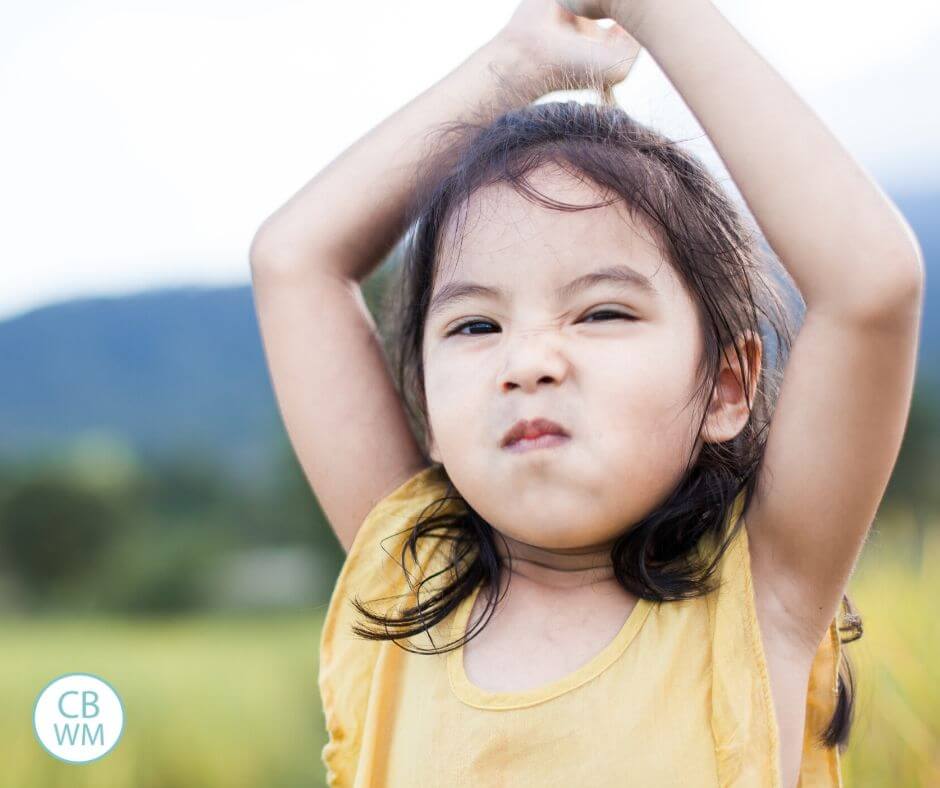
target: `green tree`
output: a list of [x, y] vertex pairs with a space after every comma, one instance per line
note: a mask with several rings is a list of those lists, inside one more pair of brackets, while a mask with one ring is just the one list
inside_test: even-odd
[[64, 581], [71, 581], [89, 574], [97, 567], [102, 550], [111, 542], [118, 527], [118, 518], [115, 510], [107, 500], [67, 479], [50, 473], [43, 473], [24, 480], [9, 490], [0, 507], [0, 547], [6, 564], [27, 590], [36, 597], [43, 598]]

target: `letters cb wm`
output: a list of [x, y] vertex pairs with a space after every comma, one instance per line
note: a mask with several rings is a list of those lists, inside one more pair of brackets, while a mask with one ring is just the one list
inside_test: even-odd
[[68, 673], [53, 679], [40, 693], [35, 703], [33, 715], [34, 732], [39, 742], [50, 754], [63, 761], [76, 764], [92, 762], [109, 753], [120, 739], [124, 725], [124, 709], [118, 694], [108, 682], [96, 675], [85, 673]]

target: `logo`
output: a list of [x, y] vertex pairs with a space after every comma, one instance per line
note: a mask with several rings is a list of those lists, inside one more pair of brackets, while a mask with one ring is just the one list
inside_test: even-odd
[[69, 763], [87, 763], [101, 758], [113, 749], [122, 734], [124, 723], [124, 709], [118, 694], [106, 681], [92, 674], [72, 673], [57, 677], [41, 691], [35, 704], [33, 716], [34, 729], [39, 742], [53, 756]]

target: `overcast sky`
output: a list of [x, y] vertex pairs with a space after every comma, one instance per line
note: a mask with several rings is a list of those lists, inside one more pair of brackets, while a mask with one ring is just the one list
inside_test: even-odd
[[[4, 258], [0, 270], [0, 320], [45, 303], [81, 295], [114, 294], [173, 284], [249, 282], [247, 250], [258, 224], [355, 139], [443, 76], [500, 28], [516, 6], [515, 0], [475, 0], [471, 2], [360, 0], [353, 4], [278, 0], [159, 0], [51, 0], [45, 3], [6, 3], [0, 23], [0, 209]], [[893, 193], [940, 187], [940, 59], [940, 3], [911, 0], [717, 0], [720, 10], [796, 89], [886, 190]], [[721, 177], [727, 177], [693, 117], [656, 64], [644, 52], [628, 80], [614, 91], [620, 104], [671, 137], [700, 137], [688, 144]]]

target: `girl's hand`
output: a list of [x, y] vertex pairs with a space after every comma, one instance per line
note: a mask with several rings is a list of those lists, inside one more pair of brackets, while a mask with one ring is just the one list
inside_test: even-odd
[[[570, 7], [599, 7], [604, 2], [561, 2], [557, 0], [522, 0], [509, 21], [497, 36], [516, 45], [537, 65], [540, 74], [550, 81], [549, 90], [599, 88], [606, 90], [626, 78], [641, 49], [641, 45], [618, 23], [605, 29]], [[607, 18], [606, 14], [599, 14], [595, 18]]]
[[610, 18], [615, 20], [634, 36], [636, 36], [646, 14], [647, 8], [652, 4], [662, 5], [671, 0], [558, 0], [568, 11], [578, 16], [594, 20]]

